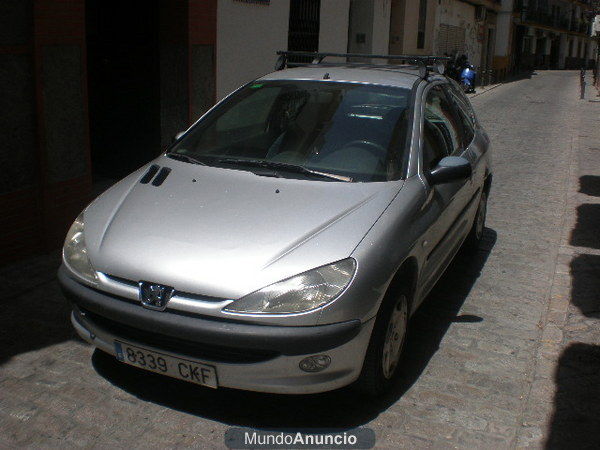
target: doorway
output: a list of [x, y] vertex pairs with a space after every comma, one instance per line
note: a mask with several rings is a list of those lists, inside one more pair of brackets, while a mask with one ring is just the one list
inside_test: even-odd
[[[320, 14], [320, 0], [295, 0], [290, 3], [288, 41], [288, 50], [293, 51], [317, 52], [319, 48]], [[306, 63], [311, 62], [311, 58], [294, 57], [290, 57], [289, 62]]]
[[550, 57], [550, 68], [553, 69], [558, 69], [559, 67], [559, 48], [560, 40], [558, 37], [554, 37], [551, 42]]
[[86, 21], [87, 63], [90, 130], [90, 143], [93, 180], [95, 184], [119, 179], [138, 168], [159, 154], [160, 150], [160, 77], [159, 54], [159, 15], [158, 0], [86, 0]]
[[485, 44], [485, 67], [488, 71], [493, 67], [493, 62], [495, 46], [495, 28], [487, 28], [487, 34]]

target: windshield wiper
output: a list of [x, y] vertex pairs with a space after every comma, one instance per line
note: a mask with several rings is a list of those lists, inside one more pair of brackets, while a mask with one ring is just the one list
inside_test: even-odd
[[352, 178], [346, 176], [310, 169], [300, 165], [273, 161], [237, 158], [222, 158], [215, 161], [218, 163], [243, 165], [271, 169], [316, 176], [323, 178], [347, 182], [352, 182]]
[[177, 153], [167, 153], [166, 156], [172, 159], [173, 159], [199, 165], [205, 165], [207, 164], [199, 160], [188, 155]]

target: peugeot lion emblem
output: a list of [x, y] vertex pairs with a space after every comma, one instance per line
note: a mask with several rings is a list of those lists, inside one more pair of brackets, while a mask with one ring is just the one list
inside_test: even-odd
[[143, 281], [139, 281], [139, 297], [142, 304], [145, 308], [162, 311], [166, 309], [167, 304], [171, 298], [174, 292], [174, 288], [170, 287]]

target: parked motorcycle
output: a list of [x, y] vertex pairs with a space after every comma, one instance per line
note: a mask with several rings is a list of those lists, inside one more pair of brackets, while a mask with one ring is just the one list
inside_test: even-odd
[[467, 64], [461, 72], [460, 79], [460, 84], [462, 88], [465, 93], [470, 93], [475, 92], [475, 84], [477, 73], [474, 69], [472, 65]]
[[450, 78], [455, 79], [458, 83], [460, 80], [460, 74], [462, 70], [457, 64], [457, 57], [454, 55], [450, 55], [446, 53], [444, 56], [450, 58], [446, 64], [445, 74]]

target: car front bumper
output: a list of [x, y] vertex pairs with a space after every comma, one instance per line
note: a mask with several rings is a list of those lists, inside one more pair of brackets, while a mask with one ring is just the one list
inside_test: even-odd
[[[219, 386], [262, 392], [293, 394], [305, 394], [323, 392], [339, 388], [354, 382], [360, 374], [375, 319], [362, 323], [358, 320], [327, 325], [311, 326], [270, 326], [220, 321], [204, 318], [149, 310], [128, 300], [116, 297], [83, 285], [73, 279], [66, 268], [61, 267], [58, 276], [63, 291], [73, 306], [71, 320], [77, 332], [82, 338], [101, 350], [116, 356], [114, 341], [120, 340], [145, 348], [177, 357], [205, 363], [215, 367], [218, 375]], [[303, 359], [316, 354], [325, 354], [331, 358], [331, 364], [321, 372], [309, 373], [301, 370], [299, 364]]]

